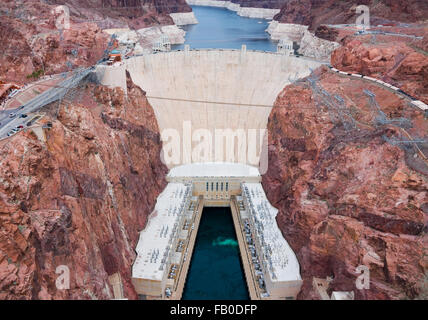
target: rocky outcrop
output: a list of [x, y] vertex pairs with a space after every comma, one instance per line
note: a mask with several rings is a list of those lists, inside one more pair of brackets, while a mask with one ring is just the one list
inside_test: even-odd
[[[411, 107], [398, 96], [387, 90], [359, 79], [339, 76], [325, 69], [318, 69], [312, 77], [319, 90], [318, 94], [308, 81], [302, 81], [285, 88], [278, 98], [270, 115], [268, 124], [269, 140], [269, 164], [267, 173], [263, 177], [263, 186], [271, 203], [280, 210], [276, 219], [284, 236], [298, 257], [304, 282], [299, 299], [319, 299], [312, 285], [313, 277], [322, 278], [333, 277], [330, 287], [331, 291], [354, 291], [357, 299], [393, 299], [416, 298], [423, 293], [425, 276], [428, 271], [428, 210], [428, 148], [421, 144], [417, 149], [413, 144], [404, 145], [390, 142], [414, 139], [427, 139], [428, 125], [422, 112]], [[363, 88], [374, 92], [381, 109], [389, 119], [404, 117], [412, 122], [411, 128], [402, 129], [390, 124], [383, 124], [378, 121], [379, 113], [363, 93]], [[356, 278], [361, 274], [355, 270], [360, 265], [366, 265], [370, 271], [370, 290], [360, 290], [356, 289]], [[330, 98], [322, 93], [322, 89], [329, 93]]]
[[7, 82], [17, 82], [21, 84], [32, 81], [43, 74], [52, 74], [67, 71], [77, 66], [90, 66], [100, 59], [108, 43], [108, 36], [102, 33], [96, 24], [87, 22], [83, 23], [71, 23], [70, 29], [59, 31], [55, 25], [55, 17], [50, 13], [51, 7], [35, 1], [21, 5], [20, 11], [14, 8], [12, 3], [7, 2], [0, 5], [0, 12], [8, 10], [9, 16], [2, 15], [0, 22], [0, 40], [2, 44], [2, 54], [0, 58], [0, 80]]
[[[153, 27], [160, 28], [171, 25], [166, 31], [176, 43], [182, 43], [184, 39], [184, 31], [174, 26], [174, 20], [170, 15], [179, 12], [177, 19], [182, 23], [189, 22], [193, 14], [184, 0], [176, 0], [160, 1], [156, 0], [110, 1], [99, 0], [95, 1], [80, 0], [66, 1], [57, 0], [48, 2], [39, 0], [21, 1], [9, 1], [1, 1], [0, 8], [0, 39], [2, 43], [2, 54], [0, 58], [0, 80], [6, 83], [11, 82], [26, 83], [37, 79], [44, 74], [52, 74], [71, 70], [78, 66], [90, 66], [102, 58], [111, 37], [101, 31], [107, 28], [115, 28], [138, 29]], [[68, 6], [70, 14], [70, 26], [66, 29], [61, 17], [62, 11], [55, 12], [55, 8], [64, 4]]]
[[331, 53], [340, 46], [339, 43], [319, 38], [312, 33], [310, 31], [306, 30], [303, 37], [300, 42], [300, 46], [297, 52], [305, 56], [315, 58], [316, 60], [325, 61], [329, 62]]
[[341, 70], [353, 73], [357, 73], [377, 78], [394, 85], [400, 88], [407, 93], [427, 103], [428, 103], [428, 57], [424, 54], [416, 51], [403, 42], [391, 42], [383, 44], [364, 43], [356, 39], [349, 38], [344, 41], [343, 46], [332, 53], [331, 62], [333, 66]]
[[185, 25], [193, 24], [197, 24], [198, 22], [193, 12], [186, 12], [184, 13], [171, 13], [170, 15], [173, 20], [174, 24], [178, 26]]
[[180, 12], [192, 12], [191, 8], [187, 5], [185, 0], [130, 0], [126, 1], [110, 0], [75, 0], [69, 1], [59, 0], [50, 1], [58, 5], [64, 4], [70, 7], [75, 14], [76, 19], [82, 19], [86, 21], [95, 21], [101, 29], [114, 28], [124, 28], [139, 29], [155, 25], [159, 25], [174, 24], [169, 14]]
[[303, 25], [297, 24], [280, 23], [277, 21], [271, 21], [266, 31], [269, 33], [272, 40], [279, 40], [283, 38], [287, 38], [295, 42], [301, 43], [300, 42], [308, 29], [308, 27]]
[[309, 31], [307, 26], [299, 24], [280, 23], [277, 21], [271, 21], [266, 31], [269, 33], [272, 40], [288, 39], [296, 43], [299, 48], [297, 53], [320, 60], [329, 61], [331, 53], [340, 45], [337, 42], [324, 39], [318, 37]]
[[[24, 131], [0, 143], [0, 299], [114, 299], [113, 290], [107, 278], [112, 275], [120, 274], [125, 298], [136, 299], [136, 294], [131, 283], [131, 267], [135, 257], [134, 247], [159, 194], [166, 184], [165, 180], [166, 168], [160, 160], [161, 146], [157, 124], [153, 111], [141, 90], [127, 78], [127, 99], [120, 88], [110, 89], [89, 83], [77, 93], [72, 101], [65, 102], [60, 106], [56, 103], [47, 108], [44, 120], [52, 122], [52, 129], [45, 131], [46, 142], [40, 141], [30, 130]], [[66, 266], [70, 271], [70, 290], [57, 289], [56, 280], [60, 275], [55, 273], [59, 266]]]
[[428, 5], [426, 1], [422, 0], [399, 1], [381, 0], [368, 0], [364, 1], [356, 0], [346, 0], [342, 1], [330, 0], [325, 1], [313, 0], [290, 0], [285, 3], [280, 12], [273, 19], [279, 22], [284, 23], [302, 24], [309, 26], [310, 31], [314, 31], [322, 24], [334, 24], [355, 23], [357, 16], [355, 8], [359, 5], [366, 5], [370, 8], [371, 24], [383, 24], [395, 21], [408, 22], [413, 23], [419, 21], [424, 21], [428, 15]]

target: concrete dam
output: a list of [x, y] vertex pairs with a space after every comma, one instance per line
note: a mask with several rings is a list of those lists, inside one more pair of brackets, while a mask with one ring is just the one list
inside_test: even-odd
[[320, 62], [285, 54], [249, 51], [243, 46], [241, 50], [190, 50], [167, 52], [132, 57], [117, 65], [98, 67], [97, 74], [98, 80], [103, 84], [115, 87], [120, 86], [126, 91], [126, 71], [128, 71], [134, 83], [144, 90], [157, 118], [163, 144], [163, 157], [172, 161], [164, 161], [170, 169], [167, 179], [168, 185], [160, 195], [146, 226], [142, 231], [136, 248], [137, 256], [132, 269], [132, 282], [136, 291], [142, 299], [181, 299], [183, 292], [202, 213], [203, 207], [230, 207], [250, 299], [296, 299], [302, 284], [299, 264], [295, 255], [277, 225], [276, 218], [278, 210], [270, 204], [261, 184], [261, 176], [267, 169], [267, 123], [270, 112], [279, 93], [288, 84], [310, 74], [311, 70], [319, 66]]
[[[258, 166], [267, 122], [272, 106], [281, 90], [291, 82], [309, 75], [311, 69], [317, 68], [322, 63], [304, 58], [276, 53], [256, 51], [247, 51], [244, 45], [241, 50], [208, 49], [176, 51], [145, 55], [129, 58], [121, 65], [114, 67], [102, 67], [97, 73], [100, 82], [105, 85], [120, 86], [126, 90], [125, 69], [129, 72], [134, 83], [146, 91], [148, 99], [154, 110], [162, 137], [166, 158], [169, 151], [177, 156], [165, 162], [169, 168], [192, 162], [235, 162]], [[180, 150], [171, 149], [167, 142], [174, 134], [178, 134]], [[197, 149], [202, 139], [210, 151], [204, 153]], [[227, 136], [223, 145], [218, 137], [224, 138]]]

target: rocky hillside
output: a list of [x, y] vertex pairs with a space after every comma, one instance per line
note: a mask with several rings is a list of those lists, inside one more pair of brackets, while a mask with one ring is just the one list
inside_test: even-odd
[[[424, 294], [428, 265], [428, 143], [404, 143], [417, 138], [428, 141], [428, 123], [421, 111], [410, 106], [406, 100], [387, 90], [363, 80], [340, 76], [325, 69], [318, 69], [313, 77], [315, 86], [306, 80], [287, 86], [279, 96], [268, 121], [269, 143], [269, 170], [263, 177], [263, 185], [272, 204], [279, 209], [277, 221], [285, 237], [297, 254], [304, 283], [299, 299], [319, 299], [312, 286], [313, 277], [324, 278], [333, 276], [329, 291], [355, 291], [356, 299], [412, 299]], [[370, 271], [370, 290], [357, 290], [355, 286], [358, 265], [367, 265]], [[381, 112], [370, 102], [363, 89], [371, 90], [376, 96]], [[405, 118], [400, 122], [387, 120]]]
[[[124, 1], [94, 1], [80, 0], [66, 1], [54, 0], [50, 1], [32, 0], [6, 0], [0, 2], [0, 40], [2, 44], [2, 53], [0, 57], [0, 80], [4, 82], [17, 82], [21, 84], [33, 81], [44, 74], [53, 74], [70, 70], [79, 67], [92, 65], [102, 57], [104, 52], [108, 47], [110, 39], [101, 29], [108, 28], [141, 28], [156, 25], [169, 25], [174, 23], [168, 13], [173, 12], [191, 11], [190, 7], [182, 0], [174, 0], [162, 1], [156, 0], [126, 1], [126, 7]], [[70, 8], [70, 29], [58, 29], [57, 23], [62, 21], [60, 17], [62, 13], [57, 13], [53, 11], [57, 6], [64, 3]]]
[[78, 19], [82, 19], [85, 21], [95, 21], [102, 29], [106, 28], [129, 27], [133, 29], [138, 29], [154, 25], [165, 24], [174, 24], [168, 13], [185, 12], [190, 12], [191, 8], [187, 4], [185, 0], [130, 0], [126, 1], [116, 0], [97, 0], [93, 1], [85, 0], [73, 0], [69, 1], [61, 0], [50, 0], [49, 3], [58, 5], [65, 4], [71, 7], [72, 14]]
[[381, 79], [400, 88], [407, 93], [427, 103], [428, 103], [428, 55], [421, 50], [417, 51], [412, 47], [405, 43], [396, 41], [371, 43], [360, 39], [354, 39], [350, 38], [343, 41], [343, 45], [332, 53], [331, 60], [331, 64], [340, 70], [361, 74]]
[[371, 20], [371, 24], [384, 24], [393, 21], [407, 22], [412, 23], [426, 20], [428, 13], [428, 3], [423, 0], [395, 1], [393, 0], [346, 0], [342, 1], [330, 0], [325, 1], [313, 0], [289, 0], [282, 8], [280, 13], [273, 19], [283, 23], [291, 23], [307, 25], [314, 31], [320, 24], [332, 24], [355, 23], [357, 15], [355, 11], [356, 6], [361, 5], [366, 5], [370, 8]]
[[[45, 129], [46, 141], [39, 139], [30, 129], [0, 142], [0, 289], [0, 299], [113, 299], [113, 291], [107, 280], [108, 276], [119, 273], [122, 279], [125, 298], [137, 298], [130, 280], [132, 264], [135, 258], [135, 247], [140, 229], [142, 230], [159, 194], [166, 184], [164, 177], [167, 171], [160, 159], [160, 138], [154, 113], [143, 92], [128, 79], [128, 99], [120, 88], [110, 89], [89, 83], [75, 93], [72, 102], [65, 102], [58, 109], [58, 102], [45, 109], [47, 114], [42, 121], [52, 121], [52, 129]], [[61, 265], [69, 267], [71, 284], [69, 290], [57, 290], [55, 283], [57, 277], [56, 268]]]

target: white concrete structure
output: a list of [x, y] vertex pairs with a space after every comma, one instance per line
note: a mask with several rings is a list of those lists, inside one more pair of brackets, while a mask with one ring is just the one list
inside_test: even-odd
[[270, 204], [260, 183], [242, 183], [242, 195], [250, 222], [251, 228], [254, 232], [255, 247], [258, 257], [261, 261], [261, 267], [264, 275], [263, 279], [267, 294], [278, 299], [295, 299], [300, 290], [302, 283], [300, 272], [299, 264], [295, 255], [280, 231], [276, 222], [276, 217], [278, 210]]
[[111, 88], [119, 87], [123, 89], [125, 93], [127, 92], [126, 79], [126, 67], [124, 63], [120, 62], [121, 63], [116, 63], [110, 66], [101, 64], [97, 64], [95, 72], [96, 79], [99, 84], [104, 85]]
[[153, 52], [167, 52], [171, 51], [171, 43], [168, 36], [164, 34], [162, 34], [159, 39], [156, 40], [153, 44]]
[[308, 30], [308, 26], [298, 24], [280, 23], [277, 21], [271, 21], [266, 31], [270, 34], [272, 40], [279, 40], [285, 38], [289, 39], [295, 42], [299, 45], [298, 53], [308, 57], [323, 61], [329, 61], [331, 53], [340, 46], [337, 42], [325, 40], [317, 37]]
[[[165, 133], [165, 130], [175, 130], [181, 139], [180, 157], [176, 163], [166, 162], [167, 166], [171, 167], [191, 162], [237, 162], [258, 165], [268, 118], [273, 104], [281, 90], [292, 81], [310, 75], [310, 68], [314, 69], [322, 64], [316, 61], [273, 53], [239, 50], [216, 50], [205, 50], [175, 51], [135, 57], [126, 60], [126, 67], [135, 83], [147, 92], [147, 97], [154, 110], [161, 133]], [[249, 141], [252, 129], [257, 132], [251, 147], [256, 143], [255, 152], [244, 143], [235, 145], [232, 157], [217, 158], [215, 153], [219, 148], [214, 151], [218, 139], [213, 143], [211, 155], [203, 157], [191, 152], [200, 142], [192, 136], [198, 129], [205, 130], [213, 137], [221, 130], [229, 129], [236, 133], [243, 133]], [[186, 145], [185, 132], [190, 132], [190, 144]], [[247, 157], [240, 161], [242, 153]]]
[[216, 7], [220, 7], [225, 8], [229, 10], [237, 12], [237, 14], [244, 17], [266, 19], [272, 19], [276, 14], [280, 12], [280, 9], [259, 8], [251, 7], [242, 7], [238, 4], [234, 3], [230, 1], [212, 0], [185, 0], [190, 5], [207, 6]]
[[[191, 255], [193, 244], [186, 229], [190, 224], [197, 229], [201, 208], [194, 210], [196, 202], [208, 206], [240, 206], [243, 211], [237, 212], [232, 209], [232, 214], [239, 239], [243, 238], [242, 229], [252, 230], [255, 240], [255, 248], [252, 242], [247, 249], [245, 241], [239, 240], [241, 253], [251, 250], [254, 256], [257, 250], [257, 260], [249, 258], [247, 254], [243, 254], [242, 259], [245, 266], [246, 277], [252, 298], [267, 299], [295, 299], [302, 284], [297, 258], [282, 235], [275, 220], [277, 210], [269, 204], [260, 182], [262, 177], [256, 168], [244, 164], [230, 163], [197, 163], [185, 165], [171, 169], [167, 177], [168, 185], [158, 198], [155, 209], [150, 216], [146, 227], [140, 234], [140, 238], [136, 249], [138, 256], [133, 266], [132, 281], [137, 292], [153, 298], [163, 298], [173, 296], [181, 297], [181, 292], [184, 286], [187, 269], [182, 272], [188, 247]], [[263, 294], [254, 294], [258, 284], [252, 280], [256, 275]], [[181, 246], [186, 253], [176, 251]], [[251, 277], [251, 270], [258, 272]]]
[[179, 13], [170, 13], [170, 15], [173, 20], [175, 25], [179, 26], [193, 24], [197, 24], [198, 22], [194, 14], [194, 12], [181, 12]]
[[221, 206], [226, 207], [230, 206], [231, 197], [241, 194], [241, 183], [246, 182], [258, 183], [261, 182], [261, 177], [259, 172], [256, 167], [249, 166], [244, 164], [236, 163], [195, 163], [179, 166], [171, 169], [167, 177], [167, 182], [180, 183], [191, 183], [193, 187], [193, 196], [203, 196], [205, 206]]
[[293, 45], [293, 41], [284, 38], [279, 41], [277, 45], [277, 53], [288, 55], [293, 55], [294, 53]]
[[185, 213], [188, 208], [191, 196], [191, 185], [187, 185], [180, 183], [169, 183], [165, 189], [159, 196], [154, 210], [151, 214], [144, 230], [141, 231], [139, 241], [136, 248], [137, 256], [132, 269], [132, 281], [137, 292], [153, 296], [162, 296], [165, 290], [167, 283], [169, 269], [174, 258], [175, 247], [180, 236], [181, 227], [184, 221]]
[[199, 177], [235, 177], [248, 178], [252, 177], [260, 179], [260, 174], [257, 168], [250, 166], [242, 164], [236, 163], [194, 163], [176, 167], [171, 169], [167, 177], [170, 181], [174, 181], [178, 179], [184, 178], [191, 179]]

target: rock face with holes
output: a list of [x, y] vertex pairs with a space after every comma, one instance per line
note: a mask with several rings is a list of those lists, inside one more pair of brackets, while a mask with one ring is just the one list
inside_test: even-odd
[[[428, 291], [426, 274], [428, 270], [428, 173], [427, 144], [421, 144], [418, 149], [412, 144], [407, 146], [385, 142], [419, 138], [428, 139], [428, 125], [421, 111], [411, 107], [402, 98], [385, 89], [362, 80], [339, 76], [324, 69], [315, 71], [318, 77], [317, 86], [330, 94], [331, 99], [325, 100], [313, 89], [307, 80], [286, 87], [279, 96], [269, 118], [268, 124], [269, 138], [269, 170], [263, 177], [263, 186], [271, 203], [279, 209], [277, 221], [285, 237], [298, 257], [304, 282], [299, 299], [319, 299], [312, 285], [312, 277], [323, 278], [333, 276], [329, 291], [354, 291], [356, 299], [392, 299], [426, 297]], [[379, 106], [388, 118], [404, 117], [412, 121], [413, 127], [403, 130], [391, 124], [376, 124], [376, 118], [380, 114], [363, 93], [363, 89], [368, 89], [375, 93]], [[360, 265], [366, 265], [370, 271], [370, 290], [357, 290], [355, 282], [359, 274], [355, 269]], [[337, 108], [339, 102], [334, 95], [340, 96], [343, 101], [341, 109]]]
[[[160, 159], [160, 142], [158, 128], [153, 110], [145, 98], [145, 94], [128, 79], [127, 85], [128, 97], [124, 96], [123, 91], [89, 84], [57, 109], [57, 102], [47, 108], [45, 119], [53, 123], [52, 129], [45, 130], [46, 142], [39, 141], [31, 131], [21, 132], [11, 138], [0, 142], [0, 299], [114, 299], [112, 286], [107, 277], [121, 275], [124, 297], [132, 299], [137, 297], [130, 280], [132, 264], [135, 258], [134, 247], [159, 194], [166, 184], [164, 177], [167, 171]], [[69, 268], [70, 274], [70, 290], [58, 290], [56, 286], [56, 269], [63, 265]]]

